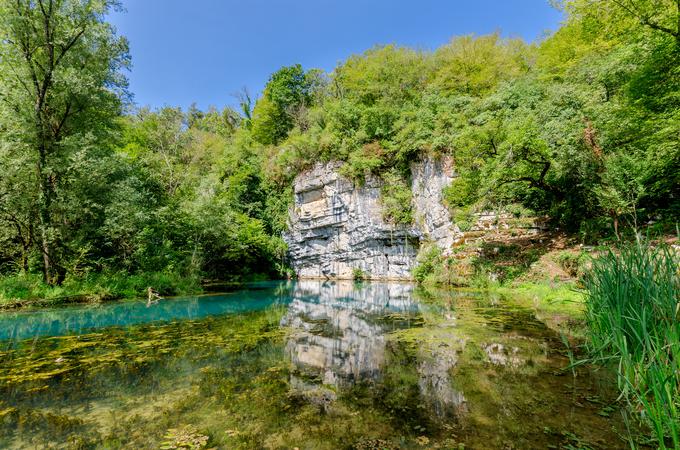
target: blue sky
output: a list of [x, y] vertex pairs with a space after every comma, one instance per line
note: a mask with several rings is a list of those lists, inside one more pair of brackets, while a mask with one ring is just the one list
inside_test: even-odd
[[125, 12], [112, 14], [109, 19], [130, 42], [133, 67], [129, 74], [130, 88], [138, 105], [156, 107], [167, 105], [187, 107], [194, 101], [202, 108], [235, 104], [232, 94], [245, 85], [254, 96], [261, 91], [270, 74], [281, 66], [301, 63], [306, 69], [315, 67], [330, 70], [351, 54], [360, 53], [376, 44], [400, 44], [422, 49], [434, 49], [456, 35], [475, 33], [484, 34], [499, 31], [505, 36], [521, 37], [528, 41], [539, 39], [547, 31], [557, 29], [562, 13], [553, 9], [546, 0], [220, 0], [123, 0]]

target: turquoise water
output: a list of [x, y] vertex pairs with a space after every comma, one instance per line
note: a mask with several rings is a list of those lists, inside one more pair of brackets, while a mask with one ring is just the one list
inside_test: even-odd
[[409, 284], [305, 281], [259, 283], [233, 293], [193, 297], [164, 299], [154, 304], [137, 301], [0, 314], [0, 448], [156, 448], [191, 441], [199, 448], [250, 449], [495, 448], [625, 448], [624, 426], [608, 380], [580, 368], [574, 378], [559, 336], [534, 316], [532, 311], [488, 294], [456, 291], [424, 292]]
[[78, 334], [114, 326], [122, 327], [157, 322], [179, 320], [196, 320], [206, 317], [249, 312], [262, 310], [275, 304], [284, 304], [290, 300], [290, 293], [277, 282], [251, 284], [248, 289], [225, 294], [185, 297], [173, 297], [149, 304], [144, 300], [127, 301], [94, 305], [78, 305], [29, 311], [7, 312], [0, 314], [0, 340], [26, 339], [38, 336], [54, 336]]

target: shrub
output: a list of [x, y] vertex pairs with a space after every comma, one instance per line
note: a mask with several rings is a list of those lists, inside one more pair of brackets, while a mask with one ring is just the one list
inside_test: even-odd
[[412, 193], [409, 187], [403, 179], [397, 174], [395, 170], [383, 174], [383, 185], [381, 191], [381, 200], [383, 217], [387, 222], [399, 225], [407, 225], [413, 223], [413, 217], [411, 204], [412, 198]]
[[342, 175], [363, 184], [366, 178], [370, 174], [377, 174], [384, 165], [384, 150], [377, 141], [372, 143], [366, 144], [357, 150], [351, 152], [348, 158], [347, 163], [342, 166], [341, 171]]
[[422, 283], [426, 281], [426, 279], [432, 276], [441, 264], [441, 249], [436, 246], [431, 246], [427, 247], [424, 247], [419, 253], [416, 266], [413, 270], [413, 277], [417, 282]]
[[118, 272], [90, 273], [80, 276], [69, 276], [61, 286], [50, 286], [43, 282], [42, 277], [37, 274], [30, 274], [0, 277], [0, 304], [24, 301], [45, 300], [49, 302], [57, 303], [70, 298], [79, 297], [93, 301], [106, 299], [144, 297], [149, 286], [160, 294], [166, 296], [187, 294], [201, 292], [200, 278], [195, 274], [182, 274], [170, 271], [130, 274], [122, 270]]
[[474, 217], [472, 211], [470, 207], [459, 207], [454, 210], [453, 215], [453, 219], [455, 223], [462, 232], [466, 232], [471, 230], [473, 226], [474, 222]]
[[445, 187], [443, 191], [443, 196], [445, 201], [450, 208], [461, 207], [467, 206], [473, 204], [477, 199], [477, 192], [479, 185], [478, 173], [474, 172], [469, 172], [454, 179], [449, 186]]
[[589, 259], [588, 255], [585, 253], [577, 253], [569, 251], [563, 251], [556, 255], [555, 260], [560, 266], [569, 276], [579, 278], [583, 276], [585, 268]]

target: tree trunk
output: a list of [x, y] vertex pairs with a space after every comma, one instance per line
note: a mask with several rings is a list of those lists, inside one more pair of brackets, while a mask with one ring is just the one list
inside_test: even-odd
[[47, 156], [47, 151], [44, 144], [41, 144], [39, 151], [39, 161], [37, 167], [37, 174], [39, 182], [39, 200], [38, 204], [40, 236], [40, 247], [43, 258], [43, 278], [45, 283], [52, 285], [57, 283], [54, 271], [52, 232], [51, 214], [52, 192], [52, 188], [49, 175], [45, 173], [45, 168]]
[[23, 274], [27, 274], [29, 270], [28, 259], [28, 252], [24, 249], [22, 253], [22, 262], [21, 260], [22, 272]]
[[614, 214], [613, 217], [613, 223], [615, 235], [618, 241], [622, 240], [620, 238], [620, 236], [618, 230], [619, 221], [618, 220], [618, 215]]

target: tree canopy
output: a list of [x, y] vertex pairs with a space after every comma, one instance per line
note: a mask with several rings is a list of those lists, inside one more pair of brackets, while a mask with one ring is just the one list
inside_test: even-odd
[[381, 200], [387, 220], [395, 224], [411, 223], [410, 162], [427, 155], [452, 157], [457, 177], [444, 194], [454, 215], [489, 208], [520, 208], [549, 217], [559, 226], [587, 234], [619, 231], [619, 227], [653, 218], [677, 219], [680, 211], [680, 47], [678, 39], [678, 4], [673, 0], [569, 0], [558, 3], [567, 15], [562, 26], [540, 42], [530, 44], [498, 35], [459, 36], [434, 51], [420, 51], [394, 45], [377, 46], [343, 61], [330, 73], [291, 64], [272, 74], [260, 98], [254, 100], [245, 90], [238, 95], [239, 109], [136, 108], [131, 105], [124, 72], [130, 61], [127, 44], [103, 18], [119, 4], [112, 0], [0, 0], [0, 193], [0, 270], [4, 273], [42, 273], [46, 282], [55, 284], [95, 272], [171, 272], [211, 279], [237, 277], [255, 273], [280, 276], [285, 269], [283, 240], [294, 176], [317, 161], [343, 160], [343, 173], [360, 183], [371, 172], [386, 181]]

